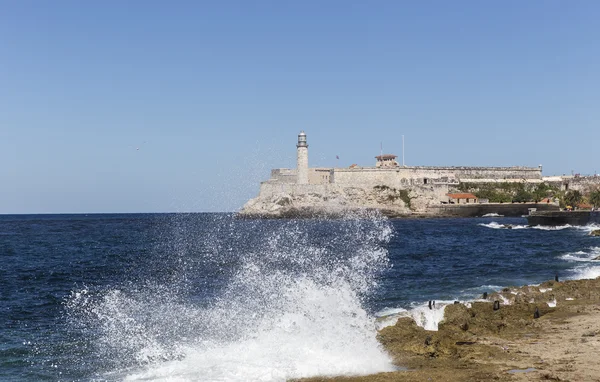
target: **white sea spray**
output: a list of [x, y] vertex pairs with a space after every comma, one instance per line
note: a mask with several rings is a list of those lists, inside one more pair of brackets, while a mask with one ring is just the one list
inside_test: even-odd
[[[108, 290], [91, 292], [87, 289], [74, 291], [66, 305], [72, 320], [95, 336], [95, 355], [113, 364], [113, 370], [107, 370], [107, 379], [170, 381], [202, 380], [207, 381], [276, 381], [320, 375], [356, 375], [396, 370], [391, 360], [376, 339], [376, 322], [363, 308], [363, 299], [376, 285], [376, 276], [388, 263], [385, 247], [393, 232], [388, 221], [377, 214], [365, 213], [329, 223], [335, 235], [320, 243], [311, 238], [306, 222], [292, 221], [274, 224], [271, 230], [246, 234], [261, 236], [261, 240], [251, 240], [253, 246], [227, 246], [216, 237], [208, 237], [207, 255], [220, 256], [226, 251], [228, 256], [236, 256], [239, 265], [216, 297], [209, 302], [193, 303], [181, 296], [183, 288], [157, 284], [150, 280], [140, 285], [117, 287]], [[181, 277], [193, 279], [192, 275], [185, 274]]]

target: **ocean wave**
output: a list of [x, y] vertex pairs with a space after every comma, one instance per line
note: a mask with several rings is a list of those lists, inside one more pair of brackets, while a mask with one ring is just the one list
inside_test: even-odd
[[560, 226], [543, 226], [541, 225], [533, 226], [514, 224], [501, 224], [494, 221], [489, 223], [480, 223], [477, 225], [484, 227], [494, 229], [513, 229], [517, 230], [524, 229], [533, 229], [547, 231], [558, 231], [566, 229], [573, 228], [582, 230], [587, 231], [591, 231], [595, 228], [589, 228], [592, 226], [573, 226], [568, 224]]
[[558, 226], [547, 226], [539, 225], [530, 227], [530, 228], [535, 229], [547, 231], [558, 231], [570, 228], [572, 228], [577, 227], [567, 224], [566, 225]]
[[[413, 302], [410, 309], [398, 308], [386, 308], [376, 314], [377, 318], [377, 326], [378, 330], [395, 324], [399, 318], [405, 317], [409, 317], [413, 319], [417, 325], [429, 331], [437, 331], [440, 322], [443, 320], [446, 306], [453, 304], [458, 300], [435, 300], [435, 303], [432, 299], [432, 305], [430, 309], [429, 302]], [[469, 308], [471, 301], [463, 301]]]
[[361, 375], [395, 370], [392, 360], [376, 340], [376, 320], [363, 308], [362, 300], [376, 285], [376, 275], [388, 265], [386, 245], [393, 234], [390, 222], [377, 214], [330, 222], [334, 243], [315, 244], [303, 226], [311, 222], [288, 221], [269, 232], [244, 231], [255, 237], [260, 234], [264, 239], [252, 246], [237, 246], [240, 265], [220, 294], [207, 304], [199, 305], [182, 298], [181, 289], [152, 283], [95, 291], [85, 288], [74, 291], [65, 305], [74, 328], [93, 335], [94, 357], [104, 360], [107, 374], [127, 381], [154, 380], [282, 381], [319, 375]]
[[600, 265], [596, 266], [584, 266], [578, 267], [573, 270], [573, 274], [569, 277], [567, 279], [577, 280], [582, 279], [594, 279], [600, 277]]
[[600, 247], [591, 247], [587, 249], [588, 250], [567, 253], [558, 257], [564, 260], [574, 262], [588, 262], [595, 261], [594, 259], [600, 256]]
[[505, 224], [501, 224], [494, 221], [493, 222], [487, 223], [483, 223], [477, 224], [480, 226], [489, 228], [494, 229], [525, 229], [529, 228], [529, 227], [525, 225]]
[[574, 228], [575, 228], [589, 234], [590, 233], [595, 230], [599, 230], [600, 229], [600, 225], [596, 223], [592, 223], [587, 225], [581, 226], [574, 226]]

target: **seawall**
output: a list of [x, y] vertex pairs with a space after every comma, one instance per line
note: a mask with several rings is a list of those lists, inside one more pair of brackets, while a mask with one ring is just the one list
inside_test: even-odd
[[509, 217], [520, 217], [529, 213], [529, 208], [535, 208], [539, 211], [558, 211], [559, 207], [553, 204], [539, 203], [485, 203], [482, 204], [448, 205], [437, 205], [429, 206], [428, 211], [434, 217], [478, 217], [486, 214], [495, 213]]

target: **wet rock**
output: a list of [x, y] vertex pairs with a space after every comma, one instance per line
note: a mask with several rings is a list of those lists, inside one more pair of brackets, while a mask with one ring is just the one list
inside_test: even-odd
[[425, 345], [427, 346], [431, 345], [432, 341], [432, 337], [431, 336], [427, 336], [425, 340]]
[[596, 229], [598, 230], [594, 230], [590, 232], [590, 236], [600, 236], [600, 229]]

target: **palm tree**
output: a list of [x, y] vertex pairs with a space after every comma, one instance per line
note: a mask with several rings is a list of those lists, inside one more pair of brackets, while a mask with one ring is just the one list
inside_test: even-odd
[[600, 207], [600, 189], [598, 190], [592, 191], [589, 196], [589, 202], [596, 208]]
[[564, 196], [564, 202], [566, 206], [576, 207], [577, 205], [581, 203], [582, 199], [582, 194], [577, 190], [572, 190], [567, 192]]

